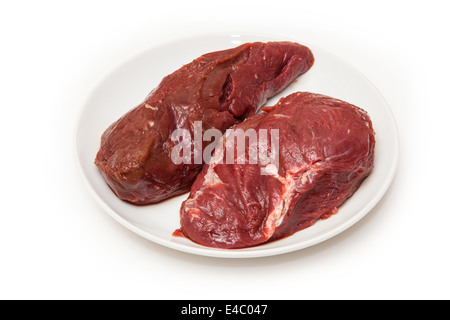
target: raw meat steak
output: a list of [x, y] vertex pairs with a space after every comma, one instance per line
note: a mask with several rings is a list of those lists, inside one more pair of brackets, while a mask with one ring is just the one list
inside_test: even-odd
[[[234, 152], [234, 164], [226, 164], [225, 154], [230, 151], [230, 136], [225, 135], [219, 143], [210, 164], [205, 166], [193, 184], [190, 195], [181, 208], [181, 232], [193, 241], [206, 246], [225, 248], [240, 248], [253, 246], [285, 237], [312, 225], [319, 219], [324, 219], [337, 212], [337, 207], [354, 193], [373, 168], [375, 139], [369, 115], [361, 109], [346, 102], [322, 95], [304, 92], [292, 94], [282, 99], [272, 108], [262, 108], [269, 111], [252, 116], [231, 129], [242, 129], [244, 133], [253, 128], [260, 137], [263, 128], [273, 135], [273, 129], [278, 129], [279, 140], [278, 169], [275, 162], [263, 165], [259, 162], [255, 164], [237, 164], [239, 156], [242, 161], [242, 154]], [[245, 159], [250, 159], [249, 150], [260, 150], [264, 147], [259, 140], [247, 143], [245, 151]], [[268, 154], [275, 151], [274, 144], [268, 144], [269, 148]]]
[[[140, 105], [130, 111], [115, 122], [103, 133], [100, 147], [95, 162], [107, 183], [119, 198], [137, 204], [147, 204], [157, 202], [173, 196], [187, 192], [203, 166], [203, 161], [194, 161], [194, 148], [191, 162], [175, 164], [171, 159], [171, 151], [177, 143], [171, 136], [175, 129], [188, 129], [192, 137], [194, 121], [201, 121], [203, 132], [211, 128], [216, 128], [221, 132], [251, 115], [271, 97], [282, 90], [298, 76], [305, 72], [312, 66], [314, 59], [312, 53], [307, 47], [291, 42], [275, 42], [263, 43], [257, 42], [244, 44], [232, 49], [205, 54], [166, 77], [161, 82]], [[200, 147], [205, 149], [206, 143]]]

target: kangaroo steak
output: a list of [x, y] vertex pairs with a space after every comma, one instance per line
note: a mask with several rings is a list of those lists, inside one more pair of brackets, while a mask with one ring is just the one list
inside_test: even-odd
[[[375, 142], [374, 133], [369, 115], [361, 109], [346, 102], [322, 95], [303, 92], [292, 94], [282, 99], [272, 108], [264, 107], [270, 111], [252, 116], [231, 129], [235, 131], [241, 128], [244, 133], [253, 128], [260, 137], [262, 129], [274, 136], [274, 129], [278, 129], [278, 161], [263, 165], [260, 161], [253, 164], [247, 162], [239, 164], [238, 156], [242, 160], [242, 154], [233, 151], [235, 161], [231, 165], [225, 156], [235, 145], [229, 143], [230, 135], [222, 137], [209, 164], [205, 166], [193, 184], [190, 195], [181, 208], [181, 232], [193, 241], [206, 246], [225, 248], [240, 248], [253, 246], [285, 237], [312, 225], [319, 219], [324, 219], [337, 212], [339, 206], [356, 191], [362, 182], [370, 173], [373, 167]], [[250, 159], [249, 151], [264, 147], [260, 143], [261, 139], [253, 139], [245, 149], [245, 159]], [[270, 153], [275, 150], [272, 144], [268, 144]]]
[[266, 43], [256, 42], [241, 45], [235, 48], [206, 54], [200, 57], [164, 78], [142, 103], [127, 113], [109, 127], [102, 135], [100, 148], [94, 161], [107, 183], [119, 198], [137, 204], [147, 204], [157, 202], [188, 191], [205, 163], [193, 160], [188, 163], [174, 163], [171, 159], [171, 151], [177, 143], [171, 136], [175, 129], [188, 129], [192, 137], [194, 121], [201, 121], [203, 131], [213, 128], [223, 131], [253, 114], [271, 97], [282, 90], [298, 76], [305, 72], [312, 66], [314, 59], [310, 50], [305, 46], [291, 42], [272, 42]]

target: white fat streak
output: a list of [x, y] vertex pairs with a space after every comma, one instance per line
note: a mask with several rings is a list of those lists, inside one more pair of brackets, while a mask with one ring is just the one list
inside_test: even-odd
[[[221, 137], [215, 150], [213, 155], [210, 160], [208, 167], [207, 172], [204, 177], [203, 186], [215, 186], [223, 183], [222, 181], [215, 171], [214, 168], [223, 161], [223, 137]], [[197, 199], [200, 196], [204, 194], [201, 190], [196, 191], [191, 198], [186, 200], [185, 205], [186, 210], [186, 214], [190, 215], [191, 223], [193, 219], [201, 218], [199, 214], [197, 214], [200, 210], [195, 207]]]
[[[267, 217], [263, 229], [265, 234], [269, 238], [273, 235], [277, 227], [281, 225], [294, 197], [294, 194], [299, 191], [294, 189], [296, 188], [295, 178], [298, 174], [300, 172], [304, 170], [306, 166], [305, 164], [287, 171], [285, 177], [279, 176], [277, 170], [275, 171], [272, 164], [268, 164], [264, 169], [267, 173], [274, 173], [270, 175], [280, 181], [283, 185], [284, 190], [277, 203]], [[300, 179], [301, 184], [304, 185], [310, 180], [310, 174], [321, 170], [320, 163], [316, 163], [307, 171], [303, 173]]]
[[155, 111], [158, 110], [158, 107], [151, 106], [150, 104], [146, 103], [145, 106], [145, 108], [147, 108]]
[[273, 170], [270, 166], [272, 165], [270, 164], [263, 169], [267, 172], [274, 172], [273, 177], [280, 181], [283, 185], [284, 190], [277, 203], [267, 217], [263, 229], [265, 234], [269, 239], [274, 233], [276, 228], [282, 223], [285, 216], [293, 198], [295, 186], [295, 182], [294, 179], [295, 175], [303, 169], [305, 165], [303, 165], [286, 172], [286, 177], [279, 176], [278, 172]]
[[[277, 118], [289, 118], [291, 117], [281, 114], [275, 114], [273, 115]], [[292, 102], [286, 102], [285, 104], [287, 105], [291, 103]]]
[[200, 190], [196, 192], [192, 198], [186, 200], [184, 205], [185, 209], [185, 214], [189, 216], [190, 222], [192, 223], [194, 219], [199, 219], [201, 215], [201, 211], [196, 207], [196, 199], [204, 193]]
[[301, 179], [301, 184], [304, 185], [305, 185], [309, 178], [309, 176], [308, 171], [304, 173], [303, 172]]
[[204, 177], [204, 180], [203, 185], [210, 186], [215, 186], [219, 184], [223, 184], [222, 180], [220, 178], [215, 171], [215, 167], [219, 164], [223, 162], [223, 137], [221, 137], [218, 143], [213, 155], [210, 160], [208, 167], [207, 172]]
[[214, 169], [215, 165], [210, 165], [207, 172], [204, 177], [204, 180], [203, 185], [210, 186], [215, 186], [223, 183], [219, 176], [217, 174]]
[[271, 163], [267, 165], [266, 166], [261, 168], [261, 172], [265, 174], [266, 175], [268, 175], [276, 177], [278, 180], [280, 177], [278, 174], [278, 169], [276, 165]]

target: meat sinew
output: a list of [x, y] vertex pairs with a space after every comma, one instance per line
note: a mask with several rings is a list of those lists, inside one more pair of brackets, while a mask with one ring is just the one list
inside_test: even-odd
[[[225, 135], [220, 142], [210, 164], [206, 165], [194, 183], [188, 198], [181, 206], [181, 232], [193, 241], [206, 246], [225, 248], [240, 248], [253, 246], [285, 237], [310, 226], [320, 219], [324, 219], [337, 212], [337, 208], [357, 190], [362, 182], [370, 173], [373, 167], [375, 140], [371, 120], [365, 111], [346, 102], [322, 95], [303, 92], [292, 94], [282, 99], [272, 108], [268, 112], [255, 115], [232, 128], [236, 133], [238, 128], [247, 133], [249, 129], [255, 129], [259, 139], [265, 128], [268, 136], [274, 136], [278, 129], [278, 161], [263, 164], [260, 160], [255, 164], [248, 163], [251, 156], [249, 152], [263, 149], [265, 145], [269, 145], [268, 154], [276, 151], [275, 144], [268, 143], [272, 138], [249, 140], [245, 151], [245, 164], [237, 164], [244, 155], [236, 150], [238, 143], [229, 143], [231, 138], [237, 141], [234, 135]], [[230, 164], [226, 155], [231, 149], [235, 164]]]
[[172, 133], [178, 129], [186, 129], [193, 135], [195, 121], [201, 121], [203, 131], [213, 128], [223, 131], [253, 114], [271, 97], [282, 90], [298, 76], [305, 72], [312, 66], [314, 59], [312, 53], [307, 47], [291, 42], [272, 42], [266, 43], [256, 42], [244, 44], [232, 49], [205, 54], [164, 78], [157, 88], [153, 90], [143, 102], [116, 121], [103, 133], [99, 150], [95, 162], [107, 183], [119, 198], [137, 204], [147, 204], [157, 202], [173, 196], [187, 192], [204, 165], [202, 161], [194, 161], [194, 147], [189, 161], [174, 163], [171, 158], [171, 151], [178, 142], [172, 138]]

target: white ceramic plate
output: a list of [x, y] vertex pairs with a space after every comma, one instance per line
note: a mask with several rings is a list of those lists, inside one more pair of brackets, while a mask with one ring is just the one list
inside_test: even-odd
[[[396, 169], [398, 153], [398, 139], [396, 125], [392, 114], [385, 100], [375, 87], [359, 72], [347, 63], [324, 50], [304, 43], [301, 38], [295, 39], [267, 35], [238, 33], [234, 34], [224, 33], [185, 38], [165, 43], [151, 48], [134, 57], [115, 69], [92, 90], [83, 107], [76, 125], [75, 142], [77, 156], [82, 173], [91, 191], [102, 208], [121, 224], [138, 234], [152, 241], [171, 248], [195, 254], [218, 257], [241, 258], [269, 256], [298, 250], [318, 243], [338, 234], [354, 224], [369, 212], [382, 197], [392, 180]], [[204, 53], [230, 48], [246, 42], [261, 41], [279, 41], [292, 40], [306, 45], [311, 48], [315, 57], [315, 64], [311, 69], [277, 96], [268, 101], [267, 105], [273, 105], [281, 97], [297, 91], [308, 91], [327, 95], [344, 100], [365, 109], [371, 117], [376, 135], [375, 164], [373, 172], [363, 183], [357, 192], [340, 207], [337, 214], [289, 237], [281, 240], [255, 247], [242, 249], [218, 249], [201, 246], [186, 239], [172, 236], [173, 231], [179, 227], [179, 210], [181, 202], [187, 198], [187, 194], [166, 201], [156, 205], [138, 206], [131, 205], [118, 199], [103, 180], [94, 163], [94, 159], [99, 147], [101, 134], [113, 122], [133, 107], [140, 103], [164, 76], [171, 73]]]

